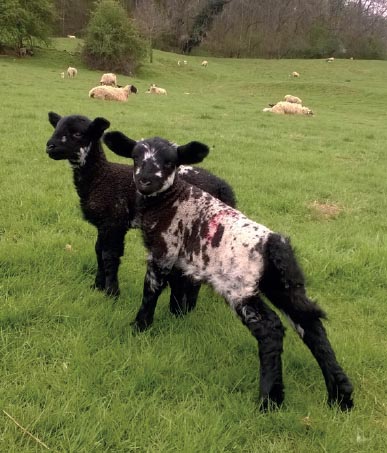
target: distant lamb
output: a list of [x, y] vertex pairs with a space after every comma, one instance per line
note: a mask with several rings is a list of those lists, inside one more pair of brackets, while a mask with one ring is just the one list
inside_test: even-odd
[[61, 72], [60, 75], [63, 80], [65, 77], [65, 73], [63, 72]]
[[[107, 161], [100, 138], [109, 126], [109, 122], [103, 118], [90, 119], [80, 115], [72, 115], [63, 117], [51, 111], [47, 117], [55, 130], [47, 143], [46, 152], [51, 159], [68, 161], [72, 168], [74, 184], [80, 199], [80, 205], [84, 218], [98, 230], [98, 236], [95, 248], [97, 259], [97, 272], [95, 278], [95, 288], [105, 291], [109, 295], [115, 296], [119, 295], [118, 271], [120, 259], [124, 252], [124, 238], [128, 229], [136, 227], [135, 212], [136, 189], [133, 180], [133, 166]], [[182, 166], [178, 171], [183, 179], [201, 188], [231, 206], [235, 206], [236, 202], [232, 188], [223, 180], [202, 168]], [[177, 270], [168, 278], [171, 287], [170, 310], [175, 315], [186, 313], [194, 308], [201, 285], [192, 281], [190, 277], [185, 277]], [[125, 147], [115, 149], [116, 153], [125, 154]]]
[[298, 72], [294, 71], [291, 73], [291, 76], [296, 78], [300, 77], [300, 74]]
[[309, 115], [313, 115], [313, 111], [307, 107], [305, 107], [299, 104], [289, 102], [281, 101], [280, 101], [272, 107], [263, 109], [263, 112], [270, 112], [278, 114], [288, 114]]
[[152, 84], [148, 90], [145, 92], [148, 94], [166, 95], [167, 95], [167, 93], [166, 89], [159, 87], [155, 84]]
[[111, 86], [116, 87], [117, 85], [117, 78], [116, 74], [112, 73], [107, 73], [103, 74], [100, 81], [100, 85]]
[[76, 68], [72, 67], [68, 67], [67, 71], [67, 75], [69, 78], [73, 78], [76, 77], [78, 72]]
[[285, 95], [284, 97], [284, 101], [292, 103], [301, 104], [302, 104], [302, 100], [299, 97], [291, 95]]
[[134, 181], [138, 194], [136, 205], [145, 246], [148, 250], [147, 270], [144, 282], [142, 303], [135, 320], [135, 327], [141, 331], [152, 325], [157, 302], [172, 268], [176, 267], [185, 275], [190, 276], [199, 282], [209, 283], [221, 295], [258, 342], [260, 366], [260, 397], [262, 410], [281, 405], [284, 399], [281, 354], [283, 350], [284, 327], [279, 317], [264, 300], [263, 295], [288, 317], [300, 337], [313, 354], [324, 376], [330, 405], [338, 404], [342, 410], [350, 410], [353, 405], [351, 383], [337, 361], [321, 320], [325, 317], [324, 311], [307, 296], [304, 277], [288, 238], [250, 219], [202, 190], [183, 181], [177, 174], [179, 166], [201, 162], [208, 155], [208, 146], [196, 141], [180, 146], [159, 137], [138, 141], [130, 139], [120, 132], [105, 133], [105, 141], [126, 149], [126, 155], [134, 160]]
[[101, 85], [93, 88], [89, 92], [89, 97], [92, 98], [104, 100], [110, 100], [124, 102], [128, 101], [128, 96], [132, 93], [137, 93], [137, 88], [131, 85], [127, 85], [123, 88], [119, 88], [108, 86]]
[[208, 61], [207, 60], [204, 60], [201, 62], [201, 66], [206, 67], [208, 66]]
[[76, 39], [76, 36], [74, 35], [67, 35], [68, 38], [72, 39]]
[[326, 63], [327, 62], [329, 63], [334, 62], [335, 58], [334, 57], [330, 57], [326, 59]]

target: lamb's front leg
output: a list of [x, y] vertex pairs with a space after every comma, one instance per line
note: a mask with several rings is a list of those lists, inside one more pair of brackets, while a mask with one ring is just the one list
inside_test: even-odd
[[97, 260], [97, 272], [95, 278], [95, 282], [93, 287], [99, 290], [103, 290], [105, 289], [106, 279], [103, 258], [102, 260], [103, 242], [100, 232], [98, 232], [98, 235], [97, 240], [95, 245], [95, 249]]
[[152, 261], [148, 261], [147, 270], [144, 281], [142, 304], [137, 314], [133, 325], [137, 330], [142, 331], [148, 328], [153, 322], [154, 314], [158, 298], [162, 291], [165, 287], [167, 282], [167, 276], [168, 272], [158, 266]]

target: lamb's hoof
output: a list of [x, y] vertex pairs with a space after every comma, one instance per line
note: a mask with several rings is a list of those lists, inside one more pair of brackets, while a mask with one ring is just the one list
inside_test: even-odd
[[274, 385], [269, 394], [261, 397], [260, 404], [260, 409], [262, 412], [266, 412], [270, 411], [277, 410], [282, 406], [284, 399], [284, 390], [283, 385]]
[[105, 287], [103, 285], [97, 284], [93, 283], [95, 284], [90, 285], [90, 287], [92, 290], [105, 291]]
[[145, 331], [146, 330], [152, 325], [153, 320], [147, 320], [143, 318], [136, 318], [131, 324], [134, 332], [136, 333]]
[[336, 391], [333, 395], [329, 395], [328, 400], [328, 405], [332, 406], [338, 405], [341, 411], [348, 411], [352, 409], [354, 405], [353, 398], [352, 400], [353, 387], [351, 383], [345, 375], [343, 375], [336, 378], [338, 379]]
[[177, 317], [182, 317], [186, 315], [195, 308], [196, 303], [192, 305], [184, 304], [181, 305], [177, 303], [172, 303], [174, 304], [170, 304], [170, 313]]
[[120, 295], [120, 290], [118, 286], [116, 285], [111, 285], [113, 286], [106, 287], [105, 290], [106, 295], [110, 297], [118, 298]]

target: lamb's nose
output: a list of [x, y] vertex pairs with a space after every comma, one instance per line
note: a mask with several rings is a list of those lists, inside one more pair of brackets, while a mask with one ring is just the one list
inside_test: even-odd
[[142, 186], [149, 186], [151, 183], [152, 182], [147, 179], [143, 178], [142, 177], [139, 181]]
[[56, 146], [52, 143], [50, 143], [48, 142], [46, 146], [46, 152], [48, 152], [52, 151], [55, 147]]

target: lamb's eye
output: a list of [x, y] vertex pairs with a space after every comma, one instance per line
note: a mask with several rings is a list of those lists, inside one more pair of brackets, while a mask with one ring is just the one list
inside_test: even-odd
[[82, 137], [82, 134], [79, 132], [75, 132], [73, 135], [73, 137], [78, 139]]

